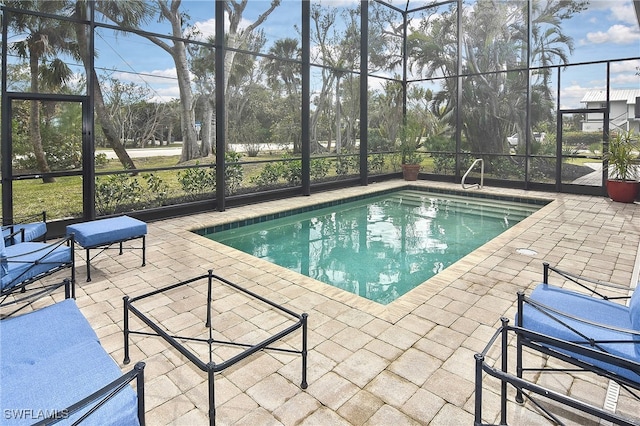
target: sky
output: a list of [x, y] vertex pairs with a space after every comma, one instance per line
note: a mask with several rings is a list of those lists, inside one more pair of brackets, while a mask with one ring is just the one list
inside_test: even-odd
[[[592, 1], [589, 10], [573, 19], [564, 27], [567, 34], [574, 39], [575, 48], [571, 61], [577, 63], [617, 58], [640, 56], [640, 30], [631, 1], [612, 0]], [[567, 73], [562, 79], [562, 89], [561, 96], [563, 107], [577, 107], [576, 99], [581, 99], [587, 89], [604, 89], [606, 85], [605, 65], [590, 65]], [[640, 89], [640, 60], [612, 64], [612, 70], [611, 82], [612, 89]]]
[[[640, 56], [640, 31], [631, 0], [590, 0], [588, 10], [563, 23], [563, 31], [573, 39], [574, 50], [570, 57], [570, 63], [581, 63], [599, 60]], [[125, 81], [146, 85], [152, 90], [154, 99], [178, 99], [178, 90], [175, 81], [175, 66], [168, 55], [149, 41], [138, 36], [115, 36], [107, 31], [100, 31], [96, 43], [100, 56], [95, 65], [115, 70], [113, 76]], [[562, 72], [561, 103], [563, 108], [575, 108], [580, 106], [580, 100], [589, 89], [604, 89], [606, 82], [605, 65], [585, 65], [576, 69], [570, 68]], [[285, 37], [300, 39], [295, 27], [300, 27], [300, 2], [296, 0], [284, 0], [260, 27], [265, 33], [269, 42]], [[213, 0], [183, 0], [183, 9], [190, 18], [190, 22], [199, 32], [201, 37], [212, 34], [215, 27]], [[612, 88], [640, 89], [640, 60], [612, 64]], [[258, 16], [268, 8], [269, 0], [251, 0], [248, 5], [240, 26], [245, 27], [256, 20]], [[170, 30], [168, 23], [154, 20], [147, 25], [150, 31], [168, 34]], [[354, 0], [323, 0], [322, 5], [349, 6], [354, 5]], [[391, 3], [404, 6], [404, 0]]]

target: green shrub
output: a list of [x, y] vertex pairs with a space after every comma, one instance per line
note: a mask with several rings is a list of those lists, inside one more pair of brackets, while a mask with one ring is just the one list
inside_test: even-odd
[[348, 175], [352, 169], [357, 169], [358, 164], [356, 159], [352, 156], [344, 156], [340, 155], [336, 157], [336, 174], [340, 176]]
[[114, 174], [104, 178], [96, 177], [96, 209], [100, 215], [108, 215], [123, 211], [125, 207], [138, 203], [141, 199], [144, 191], [142, 187], [135, 178], [131, 178], [126, 174]]
[[240, 161], [242, 154], [235, 152], [227, 152], [225, 155], [225, 192], [227, 196], [235, 193], [241, 185], [243, 178], [243, 168], [241, 164], [236, 164]]
[[384, 151], [391, 149], [392, 145], [389, 140], [382, 136], [379, 129], [369, 129], [368, 136], [368, 149], [373, 152]]
[[107, 165], [109, 161], [107, 156], [105, 153], [101, 152], [95, 155], [95, 166], [98, 167]]
[[256, 185], [261, 189], [272, 187], [276, 185], [284, 173], [284, 165], [279, 162], [277, 163], [266, 163], [259, 175], [250, 179], [251, 183]]
[[326, 158], [317, 158], [311, 160], [310, 167], [311, 180], [321, 180], [327, 176], [330, 168], [330, 161]]
[[[214, 192], [216, 184], [215, 175], [215, 170], [210, 168], [197, 167], [186, 169], [178, 172], [178, 180], [184, 192], [190, 197], [196, 199], [207, 193]], [[200, 163], [196, 162], [196, 167]]]
[[384, 154], [380, 153], [375, 153], [377, 154], [373, 154], [368, 157], [368, 171], [374, 173], [381, 173], [383, 169], [384, 165]]
[[[295, 160], [291, 159], [283, 163], [283, 172], [282, 176], [289, 184], [294, 186], [300, 184], [302, 180], [302, 164], [301, 160]], [[285, 156], [286, 159], [289, 156]]]
[[448, 174], [453, 174], [455, 169], [455, 154], [443, 153], [432, 153], [431, 155], [434, 160], [434, 173], [439, 174], [447, 175]]
[[149, 174], [143, 174], [143, 178], [145, 179], [147, 186], [148, 191], [147, 192], [148, 198], [156, 201], [150, 204], [157, 206], [162, 206], [167, 199], [169, 191], [169, 186], [159, 177], [150, 172]]
[[563, 132], [562, 137], [563, 145], [569, 145], [581, 149], [583, 149], [595, 143], [602, 144], [602, 132], [585, 132], [571, 131], [569, 132]]

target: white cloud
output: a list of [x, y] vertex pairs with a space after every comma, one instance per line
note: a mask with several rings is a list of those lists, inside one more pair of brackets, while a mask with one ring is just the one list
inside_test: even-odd
[[584, 107], [584, 104], [581, 104], [580, 101], [588, 91], [593, 90], [604, 90], [604, 86], [583, 87], [578, 84], [574, 84], [561, 89], [560, 93], [561, 107], [566, 109]]
[[640, 60], [627, 60], [629, 61], [617, 62], [611, 62], [611, 73], [633, 72], [637, 72], [640, 67]]
[[154, 96], [150, 97], [152, 102], [158, 102], [163, 103], [172, 101], [176, 99], [180, 99], [180, 95], [178, 86], [176, 85], [172, 87], [160, 88], [156, 88], [153, 92]]
[[596, 44], [608, 43], [621, 44], [625, 44], [638, 43], [640, 40], [640, 31], [636, 28], [619, 24], [616, 24], [611, 27], [605, 32], [600, 31], [587, 33], [586, 39], [590, 42]]
[[359, 4], [359, 0], [321, 0], [317, 2], [323, 6], [338, 7], [355, 7]]
[[616, 76], [611, 78], [612, 88], [620, 87], [627, 87], [631, 86], [635, 84], [637, 88], [640, 83], [640, 77], [634, 74], [628, 73], [629, 74], [624, 74]]
[[634, 8], [631, 2], [613, 2], [610, 6], [611, 15], [611, 19], [623, 22], [627, 24], [633, 25], [637, 25], [636, 17]]
[[210, 37], [214, 37], [215, 33], [215, 19], [212, 18], [208, 20], [196, 22], [194, 25], [195, 30], [198, 32], [197, 39], [200, 40], [204, 40]]
[[114, 78], [126, 82], [132, 82], [140, 84], [177, 84], [177, 75], [175, 67], [162, 70], [143, 71], [136, 73], [118, 72], [113, 75]]
[[[198, 21], [193, 24], [194, 28], [198, 33], [196, 39], [202, 41], [206, 40], [207, 38], [215, 36], [215, 20], [216, 19], [212, 18], [205, 21]], [[241, 30], [246, 28], [253, 23], [249, 20], [242, 18], [237, 26]], [[228, 31], [229, 27], [229, 21], [228, 16], [225, 11], [225, 31]]]

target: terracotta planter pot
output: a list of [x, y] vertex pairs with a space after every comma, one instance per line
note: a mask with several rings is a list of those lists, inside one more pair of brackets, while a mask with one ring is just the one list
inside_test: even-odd
[[416, 181], [420, 170], [420, 165], [418, 164], [402, 164], [403, 178], [407, 181]]
[[614, 201], [626, 203], [631, 203], [635, 201], [638, 195], [640, 188], [640, 182], [634, 181], [608, 180], [606, 184], [608, 196]]

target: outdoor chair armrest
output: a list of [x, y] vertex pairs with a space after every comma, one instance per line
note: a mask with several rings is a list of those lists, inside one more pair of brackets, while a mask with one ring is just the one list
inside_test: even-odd
[[626, 286], [591, 278], [565, 271], [550, 265], [550, 264], [546, 262], [542, 264], [544, 268], [543, 275], [543, 283], [549, 284], [550, 273], [553, 272], [559, 275], [565, 279], [572, 282], [588, 292], [593, 296], [596, 296], [605, 300], [622, 300], [629, 299], [631, 294], [611, 296], [604, 293], [600, 287], [604, 287], [606, 289], [617, 290], [630, 292], [635, 289]]

